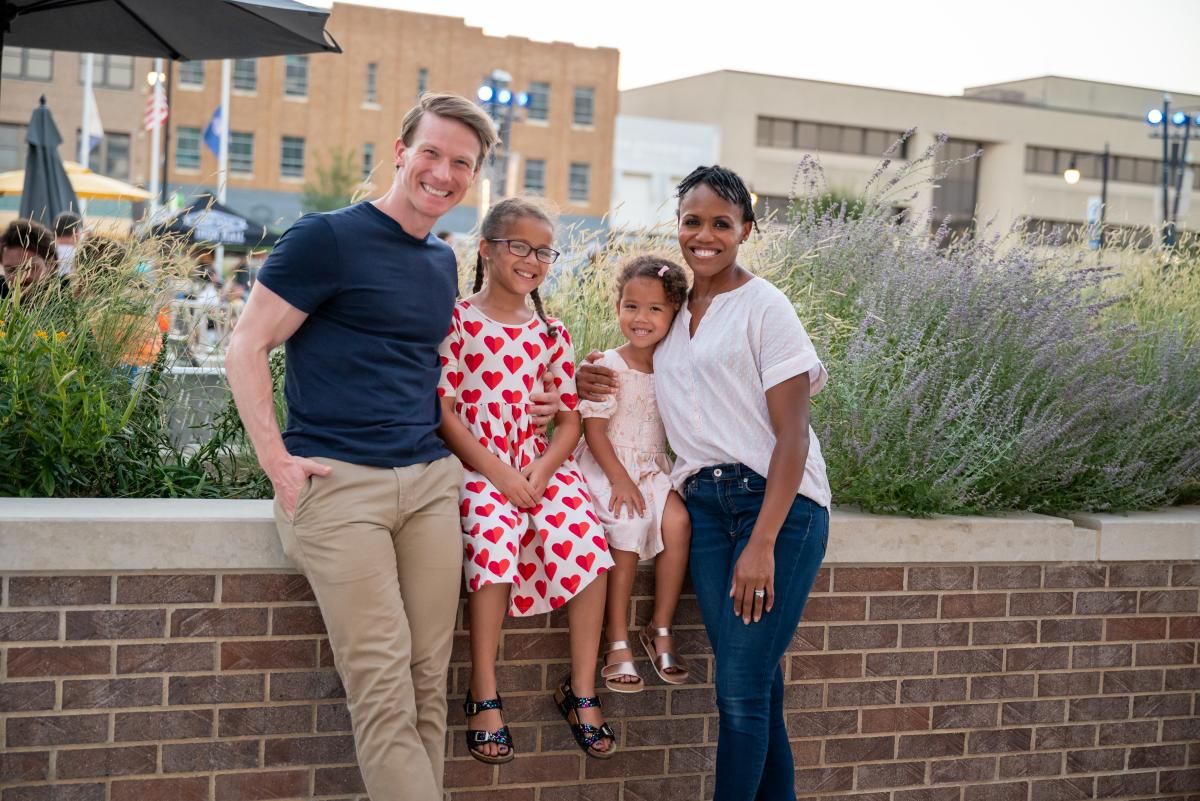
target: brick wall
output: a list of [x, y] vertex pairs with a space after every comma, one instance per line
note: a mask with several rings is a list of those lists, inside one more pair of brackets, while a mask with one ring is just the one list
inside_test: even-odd
[[[881, 801], [1051, 801], [1091, 798], [1200, 798], [1200, 562], [1124, 562], [1033, 565], [840, 566], [824, 569], [785, 662], [788, 716], [801, 797]], [[6, 575], [0, 612], [2, 751], [0, 761], [0, 801], [241, 801], [250, 799], [363, 797], [347, 715], [320, 618], [305, 580], [295, 574], [226, 572], [141, 574]], [[641, 661], [650, 687], [638, 696], [604, 695], [622, 750], [611, 762], [583, 758], [548, 698], [568, 666], [564, 614], [508, 622], [502, 645], [501, 687], [520, 757], [498, 768], [469, 759], [461, 740], [461, 707], [468, 675], [466, 633], [458, 632], [451, 674], [451, 754], [445, 782], [452, 801], [684, 801], [710, 796], [716, 730], [711, 658], [693, 598], [686, 598], [679, 612], [679, 642], [704, 685], [666, 688]], [[634, 615], [647, 617], [651, 575], [640, 575]]]

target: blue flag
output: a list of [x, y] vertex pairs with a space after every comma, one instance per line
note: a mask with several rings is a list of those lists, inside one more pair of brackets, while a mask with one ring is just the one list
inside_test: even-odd
[[207, 147], [219, 158], [220, 148], [220, 138], [225, 126], [224, 116], [222, 107], [218, 107], [214, 112], [210, 121], [203, 134], [203, 140]]

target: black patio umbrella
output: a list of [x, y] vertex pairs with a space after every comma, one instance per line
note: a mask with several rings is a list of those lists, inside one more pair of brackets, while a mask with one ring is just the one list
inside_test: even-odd
[[202, 193], [192, 198], [187, 205], [168, 220], [154, 229], [156, 234], [167, 234], [184, 237], [193, 244], [214, 246], [221, 245], [235, 249], [245, 249], [273, 247], [278, 240], [278, 236], [265, 227], [254, 222], [232, 209], [218, 202], [210, 194]]
[[46, 49], [193, 60], [260, 57], [317, 52], [341, 52], [339, 45], [323, 30], [330, 11], [314, 8], [292, 0], [1, 0], [4, 18], [0, 20], [0, 44]]
[[78, 202], [65, 170], [57, 149], [63, 140], [52, 117], [43, 95], [34, 111], [26, 133], [27, 147], [23, 187], [19, 212], [20, 217], [34, 220], [49, 226], [58, 214], [65, 211], [78, 209]]

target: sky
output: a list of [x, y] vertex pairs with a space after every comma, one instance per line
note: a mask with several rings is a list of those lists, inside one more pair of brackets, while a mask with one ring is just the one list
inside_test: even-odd
[[[1050, 74], [1200, 95], [1200, 0], [1003, 0], [912, 3], [899, 0], [765, 0], [754, 2], [607, 0], [580, 2], [544, 0], [354, 0], [359, 3], [458, 17], [494, 36], [516, 35], [538, 40], [617, 48], [621, 53], [619, 87], [625, 89], [722, 69], [750, 71], [937, 94], [960, 94], [964, 87]], [[314, 5], [329, 7], [332, 0], [306, 0]]]

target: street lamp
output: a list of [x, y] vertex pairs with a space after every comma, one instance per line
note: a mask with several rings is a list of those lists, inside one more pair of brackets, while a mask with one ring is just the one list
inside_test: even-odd
[[1073, 155], [1068, 167], [1064, 170], [1063, 177], [1067, 184], [1074, 185], [1080, 181], [1081, 177], [1081, 173], [1077, 166], [1076, 157]]
[[493, 157], [493, 168], [497, 166], [495, 180], [488, 182], [487, 186], [496, 185], [500, 195], [506, 195], [510, 189], [508, 185], [510, 158], [516, 156], [510, 149], [511, 131], [513, 123], [517, 120], [516, 110], [528, 105], [528, 95], [524, 92], [513, 92], [509, 86], [513, 79], [509, 72], [494, 68], [477, 89], [476, 96], [480, 104], [488, 113], [497, 129], [501, 143]]
[[[1094, 198], [1089, 200], [1088, 211], [1088, 223], [1092, 228], [1092, 233], [1088, 241], [1092, 247], [1098, 250], [1103, 248], [1104, 240], [1104, 226], [1107, 203], [1107, 190], [1109, 174], [1110, 150], [1107, 141], [1100, 156], [1101, 164], [1101, 195], [1097, 204]], [[1081, 180], [1082, 176], [1077, 164], [1077, 156], [1073, 154], [1068, 167], [1063, 173], [1064, 181], [1069, 185], [1075, 185]]]
[[[1163, 242], [1169, 247], [1175, 244], [1177, 237], [1176, 227], [1183, 188], [1184, 173], [1188, 163], [1188, 144], [1191, 139], [1200, 137], [1200, 122], [1197, 118], [1197, 113], [1179, 109], [1171, 114], [1169, 95], [1164, 95], [1162, 109], [1152, 109], [1146, 113], [1146, 120], [1153, 130], [1151, 137], [1163, 139], [1161, 192], [1163, 221]], [[1169, 201], [1169, 191], [1172, 181], [1172, 171], [1174, 171], [1175, 197], [1173, 205]]]

